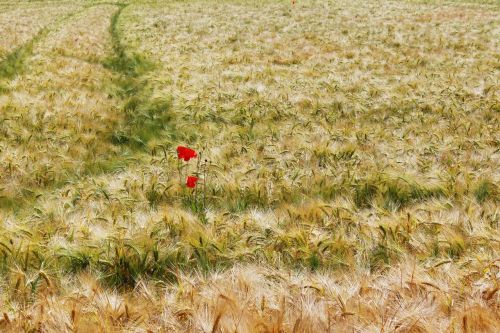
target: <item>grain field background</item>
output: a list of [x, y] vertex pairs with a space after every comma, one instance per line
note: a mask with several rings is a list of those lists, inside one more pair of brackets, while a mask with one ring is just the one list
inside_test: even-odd
[[[497, 0], [455, 1], [425, 0], [316, 0], [58, 1], [0, 1], [0, 332], [311, 332], [500, 332], [500, 4]], [[190, 162], [178, 158], [177, 146], [189, 147], [198, 153]], [[192, 189], [186, 176], [199, 178]]]

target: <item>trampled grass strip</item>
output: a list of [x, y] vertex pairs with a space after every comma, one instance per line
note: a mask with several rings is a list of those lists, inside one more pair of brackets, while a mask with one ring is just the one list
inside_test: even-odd
[[152, 91], [142, 77], [155, 68], [155, 63], [143, 55], [133, 50], [127, 50], [121, 40], [121, 34], [118, 28], [118, 22], [123, 10], [127, 8], [129, 4], [117, 4], [121, 8], [112, 16], [110, 27], [114, 54], [103, 63], [104, 66], [118, 74], [118, 79], [114, 83], [118, 89], [116, 94], [126, 102], [123, 108], [126, 118], [126, 124], [121, 128], [115, 131], [110, 139], [114, 144], [121, 145], [126, 145], [135, 149], [145, 149], [150, 140], [159, 138], [171, 119], [169, 112], [170, 108], [170, 98], [152, 98]]
[[[4, 66], [9, 69], [7, 77], [21, 76], [12, 82], [1, 104], [3, 117], [0, 156], [2, 199], [3, 206], [18, 210], [31, 201], [42, 191], [58, 188], [67, 181], [121, 167], [131, 156], [121, 157], [119, 161], [96, 158], [94, 156], [114, 154], [114, 150], [99, 144], [104, 138], [97, 140], [97, 136], [104, 135], [108, 125], [113, 123], [118, 116], [113, 115], [114, 103], [110, 102], [108, 95], [101, 88], [110, 77], [110, 73], [100, 65], [91, 64], [59, 55], [57, 51], [62, 47], [72, 48], [72, 44], [80, 43], [78, 47], [86, 55], [84, 48], [89, 48], [90, 54], [94, 54], [96, 40], [90, 31], [86, 32], [77, 27], [70, 26], [69, 33], [83, 38], [73, 40], [74, 37], [56, 32], [51, 35], [53, 39], [44, 40], [51, 31], [48, 27], [28, 44], [24, 45], [13, 57], [17, 61], [8, 60], [4, 65], [15, 63], [15, 66]], [[93, 8], [104, 8], [100, 10], [92, 10], [93, 20], [99, 20], [99, 15], [109, 13], [114, 6], [110, 6], [106, 9], [99, 4], [88, 7], [72, 14], [77, 15]], [[82, 24], [82, 17], [70, 16], [75, 18], [74, 22]], [[61, 126], [64, 130], [57, 130], [53, 127]], [[30, 55], [37, 56], [28, 62]], [[98, 119], [102, 120], [97, 124], [92, 123]], [[32, 117], [37, 119], [36, 123], [31, 121]], [[65, 20], [61, 19], [58, 26]], [[106, 41], [96, 41], [102, 44]], [[93, 80], [88, 80], [87, 74]], [[107, 32], [105, 25], [103, 32]], [[46, 98], [51, 100], [48, 104]]]
[[[72, 171], [62, 168], [54, 181], [44, 181], [34, 189], [25, 192], [20, 196], [3, 196], [0, 201], [3, 207], [19, 212], [28, 204], [32, 204], [36, 197], [41, 191], [46, 193], [54, 190], [62, 186], [68, 181], [75, 181], [82, 177], [96, 176], [100, 174], [114, 171], [125, 168], [130, 162], [140, 159], [140, 155], [130, 154], [127, 147], [135, 148], [139, 147], [143, 148], [147, 141], [146, 137], [155, 133], [151, 130], [162, 128], [163, 121], [156, 121], [166, 119], [159, 116], [168, 106], [169, 101], [157, 100], [150, 100], [146, 90], [140, 80], [140, 76], [153, 67], [152, 63], [135, 54], [129, 56], [121, 44], [117, 24], [120, 13], [127, 6], [122, 4], [100, 4], [86, 7], [86, 9], [101, 5], [111, 5], [120, 7], [111, 17], [109, 32], [111, 36], [113, 54], [108, 57], [102, 65], [113, 73], [108, 77], [102, 77], [102, 84], [108, 84], [104, 81], [109, 81], [109, 84], [116, 93], [114, 94], [117, 99], [123, 101], [116, 104], [124, 104], [123, 109], [126, 115], [123, 127], [107, 137], [111, 143], [120, 145], [124, 144], [125, 133], [134, 140], [127, 141], [132, 145], [122, 146], [120, 153], [98, 159], [92, 158], [84, 163], [82, 171]], [[33, 52], [33, 46], [50, 32], [47, 27], [46, 30], [21, 49], [22, 57], [13, 55], [19, 64], [10, 72], [11, 77], [24, 72], [24, 62]], [[62, 45], [56, 41], [54, 45], [49, 47], [49, 51], [47, 55], [56, 59], [62, 59], [59, 51]], [[87, 61], [76, 57], [73, 61]], [[74, 16], [85, 11], [83, 10], [73, 14]], [[64, 62], [72, 62], [71, 57]], [[101, 139], [106, 143], [106, 136]], [[64, 34], [59, 37], [55, 38], [64, 38]], [[93, 62], [93, 66], [100, 64]], [[56, 52], [50, 50], [55, 48]], [[45, 87], [49, 90], [53, 88]], [[14, 66], [5, 66], [9, 68]]]
[[43, 28], [33, 37], [27, 42], [20, 46], [10, 53], [4, 59], [0, 61], [0, 94], [6, 91], [6, 87], [1, 87], [2, 80], [11, 79], [23, 72], [25, 66], [25, 62], [27, 58], [33, 55], [33, 48], [35, 44], [40, 42], [47, 36], [49, 32], [57, 28], [75, 16], [90, 8], [97, 6], [105, 5], [107, 3], [100, 3], [96, 4], [87, 4], [81, 9], [61, 17], [52, 24]]
[[7, 57], [0, 62], [0, 79], [10, 79], [21, 73], [24, 68], [25, 60], [33, 54], [33, 48], [34, 44], [38, 42], [46, 36], [51, 30], [56, 28], [65, 21], [92, 6], [88, 6], [82, 9], [64, 16], [51, 25], [52, 27], [47, 26], [43, 28], [32, 38], [29, 41], [17, 48], [12, 52], [6, 56]]

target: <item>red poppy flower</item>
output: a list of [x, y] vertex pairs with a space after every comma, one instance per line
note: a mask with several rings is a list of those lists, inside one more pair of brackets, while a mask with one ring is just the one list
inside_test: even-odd
[[198, 178], [193, 176], [188, 176], [186, 182], [186, 186], [190, 188], [195, 188], [196, 184], [198, 180]]
[[197, 157], [197, 153], [193, 150], [189, 148], [181, 146], [178, 146], [177, 149], [178, 158], [181, 159], [185, 159], [183, 160], [188, 161], [192, 158], [193, 158]]

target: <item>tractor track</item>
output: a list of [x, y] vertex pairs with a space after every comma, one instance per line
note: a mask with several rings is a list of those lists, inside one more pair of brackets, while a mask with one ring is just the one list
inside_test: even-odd
[[[63, 17], [38, 32], [31, 40], [19, 47], [0, 63], [0, 82], [16, 79], [17, 83], [7, 89], [0, 89], [0, 96], [7, 94], [6, 99], [12, 98], [11, 89], [13, 94], [23, 93], [29, 95], [29, 91], [23, 90], [23, 85], [18, 85], [26, 78], [15, 79], [21, 74], [27, 74], [27, 82], [31, 81], [28, 58], [36, 57], [33, 68], [43, 68], [39, 75], [41, 81], [36, 89], [55, 89], [50, 87], [44, 88], [42, 83], [51, 81], [50, 77], [64, 75], [64, 69], [50, 66], [44, 66], [44, 62], [63, 58], [63, 63], [71, 63], [78, 68], [95, 68], [100, 75], [92, 78], [100, 85], [110, 88], [109, 98], [115, 101], [113, 106], [104, 106], [103, 113], [112, 116], [118, 104], [118, 118], [123, 118], [119, 126], [105, 136], [100, 135], [100, 140], [117, 152], [110, 155], [104, 154], [102, 158], [97, 158], [84, 162], [89, 164], [84, 171], [67, 170], [58, 176], [57, 180], [44, 182], [37, 190], [25, 192], [21, 197], [4, 197], [2, 180], [0, 177], [0, 207], [16, 206], [13, 212], [30, 213], [32, 207], [41, 193], [49, 193], [62, 188], [69, 182], [80, 182], [90, 177], [123, 170], [144, 159], [149, 152], [147, 142], [159, 133], [166, 123], [166, 119], [163, 115], [170, 105], [168, 101], [151, 99], [151, 93], [142, 80], [142, 76], [155, 67], [151, 62], [129, 50], [122, 44], [118, 24], [120, 16], [128, 4], [104, 2], [87, 6]], [[110, 46], [106, 54], [96, 58], [86, 58], [85, 53], [67, 54], [57, 54], [59, 39], [65, 39], [69, 36], [78, 35], [78, 30], [59, 37], [57, 31], [63, 28], [65, 23], [85, 12], [97, 6], [113, 5], [117, 10], [111, 15], [108, 28]], [[82, 114], [80, 110], [72, 116], [72, 112], [69, 107], [67, 118], [77, 120]], [[50, 164], [60, 164], [59, 158], [65, 153], [47, 159]], [[55, 46], [48, 45], [46, 49], [39, 49], [47, 44], [54, 44], [53, 40], [44, 41], [55, 31]], [[0, 145], [5, 144], [4, 152], [9, 150], [10, 142], [0, 140]], [[9, 119], [8, 114], [2, 114], [2, 119], [8, 122], [15, 119]], [[0, 169], [3, 158], [0, 152]], [[70, 155], [63, 158], [71, 160]], [[81, 121], [90, 121], [84, 117]], [[7, 199], [7, 205], [1, 203]], [[84, 90], [81, 94], [88, 94]], [[63, 49], [65, 44], [62, 40]]]

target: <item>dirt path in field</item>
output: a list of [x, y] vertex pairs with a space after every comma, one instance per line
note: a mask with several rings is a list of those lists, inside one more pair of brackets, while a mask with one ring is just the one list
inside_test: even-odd
[[110, 23], [120, 9], [117, 5], [106, 4], [92, 6], [65, 18], [61, 25], [55, 29], [42, 31], [33, 39], [20, 48], [21, 52], [16, 61], [22, 63], [12, 69], [11, 63], [0, 62], [0, 73], [2, 65], [12, 71], [5, 77], [13, 79], [4, 82], [4, 94], [0, 96], [0, 109], [2, 116], [0, 123], [0, 207], [8, 205], [17, 199], [32, 196], [40, 191], [63, 183], [68, 179], [101, 171], [95, 167], [96, 163], [114, 158], [118, 151], [109, 140], [109, 132], [121, 121], [120, 106], [124, 103], [113, 93], [116, 89], [113, 84], [115, 73], [103, 65], [114, 53]]

